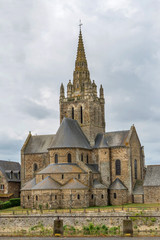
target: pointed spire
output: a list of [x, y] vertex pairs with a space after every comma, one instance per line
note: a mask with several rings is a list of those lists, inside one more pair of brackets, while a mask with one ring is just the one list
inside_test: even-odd
[[64, 86], [62, 82], [60, 89], [60, 98], [64, 98], [65, 97], [64, 92]]
[[89, 72], [86, 58], [85, 51], [84, 47], [82, 34], [81, 27], [82, 24], [81, 23], [79, 24], [80, 28], [78, 44], [77, 53], [75, 64], [75, 68], [73, 78], [73, 83], [75, 91], [82, 91], [84, 90], [84, 86], [86, 82], [92, 83], [91, 82], [90, 78], [90, 74]]

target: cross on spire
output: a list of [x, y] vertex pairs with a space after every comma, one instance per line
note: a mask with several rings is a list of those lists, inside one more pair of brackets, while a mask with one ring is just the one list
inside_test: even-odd
[[81, 31], [81, 26], [83, 25], [81, 21], [81, 19], [79, 21], [79, 25]]

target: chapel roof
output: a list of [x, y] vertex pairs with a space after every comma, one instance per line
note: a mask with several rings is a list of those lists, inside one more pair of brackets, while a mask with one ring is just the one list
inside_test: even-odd
[[145, 187], [148, 186], [160, 186], [160, 165], [148, 165], [146, 171], [144, 182], [143, 186]]
[[105, 189], [104, 188], [106, 189], [107, 187], [101, 183], [100, 182], [99, 180], [95, 179], [93, 181], [93, 188], [96, 188], [101, 189], [99, 188], [103, 189], [101, 188]]
[[90, 143], [89, 142], [87, 138], [84, 134], [82, 130], [77, 121], [69, 118], [64, 118], [51, 144], [50, 148], [76, 148], [91, 149]]
[[107, 132], [104, 134], [101, 133], [96, 136], [94, 148], [102, 148], [113, 147], [122, 146], [126, 146], [125, 143], [125, 141], [129, 134], [130, 130], [126, 130], [122, 131], [117, 131], [111, 132]]
[[55, 135], [53, 134], [51, 135], [39, 135], [31, 136], [27, 145], [25, 148], [24, 152], [25, 154], [40, 153], [44, 153], [48, 151], [47, 149], [50, 147], [52, 142], [55, 137]]
[[110, 185], [109, 189], [114, 190], [127, 190], [126, 186], [125, 186], [119, 178], [116, 178], [114, 182]]
[[51, 164], [49, 165], [38, 173], [36, 174], [47, 174], [51, 173], [49, 174], [54, 173], [85, 173], [85, 172], [81, 167], [80, 168], [78, 164], [74, 163], [59, 163], [57, 164]]
[[27, 182], [21, 190], [31, 190], [36, 184], [36, 178], [33, 178], [33, 179]]
[[33, 187], [32, 186], [32, 190], [40, 190], [59, 189], [61, 188], [61, 185], [49, 176], [47, 176], [47, 177]]
[[61, 187], [61, 189], [87, 189], [89, 188], [78, 180], [74, 178], [72, 179], [70, 179], [66, 184]]
[[[17, 173], [21, 171], [21, 167], [19, 162], [10, 161], [0, 160], [0, 169], [4, 175], [6, 177], [7, 181], [20, 182], [20, 179], [17, 178]], [[12, 176], [12, 178], [10, 178], [10, 174], [11, 172], [13, 173]]]
[[134, 195], [144, 194], [143, 184], [143, 180], [137, 180], [134, 187], [133, 192]]

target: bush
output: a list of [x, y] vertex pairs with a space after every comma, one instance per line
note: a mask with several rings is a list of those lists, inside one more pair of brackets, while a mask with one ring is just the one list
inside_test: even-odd
[[14, 198], [16, 199], [11, 199], [8, 201], [1, 203], [0, 204], [0, 209], [5, 209], [16, 206], [20, 206], [20, 198]]

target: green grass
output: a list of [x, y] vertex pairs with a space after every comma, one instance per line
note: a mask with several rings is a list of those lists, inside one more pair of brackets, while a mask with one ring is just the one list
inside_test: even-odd
[[[152, 204], [138, 204], [133, 203], [129, 204], [125, 204], [123, 205], [123, 209], [128, 209], [133, 211], [134, 209], [137, 210], [143, 208], [144, 210], [148, 208], [160, 208], [160, 204], [156, 203]], [[7, 208], [9, 209], [0, 210], [0, 213], [12, 213], [13, 211], [18, 214], [23, 213], [27, 214], [27, 211], [31, 212], [31, 209], [25, 209], [20, 206], [16, 206], [18, 207]], [[110, 210], [114, 209], [116, 212], [116, 208], [117, 210], [121, 210], [122, 209], [122, 205], [118, 205], [120, 206], [109, 206], [95, 207], [91, 207], [85, 208], [87, 213], [87, 211], [98, 211], [98, 209], [104, 210], [106, 209]], [[69, 209], [57, 209], [58, 212], [69, 212]], [[72, 212], [80, 211], [84, 211], [84, 208], [81, 208], [77, 209], [72, 209]], [[55, 209], [50, 209], [48, 210], [43, 210], [43, 213], [52, 212], [52, 211], [55, 212]], [[40, 210], [37, 210], [37, 212], [40, 212]]]

